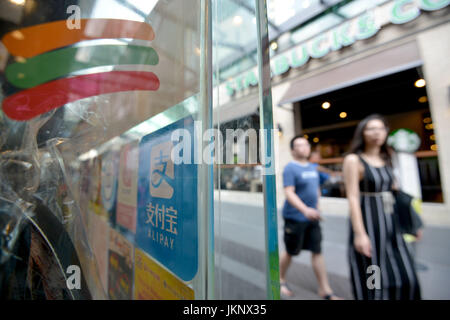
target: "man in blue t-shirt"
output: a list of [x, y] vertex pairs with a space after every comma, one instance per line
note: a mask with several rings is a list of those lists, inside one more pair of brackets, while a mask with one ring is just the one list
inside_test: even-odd
[[292, 152], [293, 160], [286, 166], [283, 172], [283, 182], [286, 199], [282, 212], [285, 223], [284, 228], [284, 239], [286, 251], [282, 253], [280, 260], [280, 278], [281, 292], [282, 296], [293, 296], [293, 293], [286, 283], [285, 276], [293, 256], [298, 255], [302, 249], [311, 251], [312, 265], [319, 284], [318, 294], [323, 298], [329, 300], [341, 299], [334, 295], [329, 285], [323, 256], [321, 253], [321, 230], [319, 222], [321, 215], [318, 209], [318, 200], [320, 196], [319, 173], [318, 175], [317, 166], [309, 162], [308, 158], [311, 152], [311, 147], [307, 139], [302, 136], [296, 136], [291, 141], [290, 145]]

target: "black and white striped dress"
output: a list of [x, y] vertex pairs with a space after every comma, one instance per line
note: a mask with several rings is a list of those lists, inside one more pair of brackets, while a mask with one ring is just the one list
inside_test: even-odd
[[[397, 216], [387, 206], [386, 192], [392, 191], [393, 175], [391, 168], [387, 166], [381, 167], [373, 167], [359, 157], [364, 166], [364, 176], [360, 183], [362, 217], [365, 229], [371, 241], [372, 249], [372, 257], [368, 258], [356, 251], [353, 242], [354, 234], [350, 223], [349, 251], [350, 273], [354, 297], [358, 300], [405, 300], [420, 299], [420, 289], [417, 275], [415, 269], [414, 262], [399, 230]], [[374, 286], [374, 271], [373, 265], [379, 267], [381, 277], [379, 289]]]

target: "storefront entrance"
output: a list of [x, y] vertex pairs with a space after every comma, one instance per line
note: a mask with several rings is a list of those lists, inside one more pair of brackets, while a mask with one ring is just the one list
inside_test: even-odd
[[[411, 69], [381, 77], [299, 101], [294, 104], [295, 112], [295, 126], [298, 133], [302, 133], [309, 139], [315, 152], [313, 160], [332, 171], [340, 172], [343, 158], [349, 147], [356, 126], [359, 121], [370, 114], [377, 113], [386, 117], [390, 125], [390, 133], [402, 128], [414, 131], [420, 139], [420, 143], [415, 153], [418, 160], [422, 200], [426, 202], [443, 202], [438, 161], [438, 147], [433, 128], [433, 119], [431, 118], [426, 87], [415, 81], [423, 78], [422, 67], [417, 67]], [[337, 175], [322, 184], [322, 192], [323, 196], [340, 197], [345, 197], [343, 189], [341, 178]]]

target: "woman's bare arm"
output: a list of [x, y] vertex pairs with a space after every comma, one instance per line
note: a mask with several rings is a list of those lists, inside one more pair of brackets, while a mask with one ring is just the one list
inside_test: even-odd
[[[343, 172], [346, 194], [349, 203], [351, 224], [355, 235], [355, 246], [358, 251], [370, 257], [370, 241], [368, 238], [362, 219], [362, 213], [360, 205], [360, 191], [359, 187], [360, 167], [358, 156], [354, 154], [350, 154], [345, 157], [343, 165]], [[369, 242], [369, 245], [366, 243]]]
[[362, 214], [360, 204], [359, 175], [359, 160], [357, 156], [352, 154], [345, 157], [343, 167], [344, 180], [346, 191], [346, 196], [348, 200], [350, 209], [350, 216], [353, 228], [354, 234], [362, 234], [366, 232], [363, 223], [362, 218]]

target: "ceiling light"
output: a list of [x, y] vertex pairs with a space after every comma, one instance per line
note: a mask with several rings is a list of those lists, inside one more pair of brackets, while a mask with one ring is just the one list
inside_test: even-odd
[[430, 149], [434, 151], [437, 151], [437, 146], [438, 145], [434, 144], [432, 145], [431, 145]]
[[339, 114], [340, 118], [346, 118], [347, 117], [347, 113], [346, 112], [342, 112]]
[[425, 127], [427, 130], [432, 130], [434, 127], [432, 123], [427, 124]]
[[426, 81], [424, 79], [420, 79], [416, 81], [415, 84], [416, 87], [421, 88], [425, 86], [426, 85]]
[[330, 103], [326, 101], [326, 102], [323, 103], [322, 106], [323, 109], [329, 109], [331, 105]]
[[421, 103], [426, 103], [428, 101], [427, 96], [423, 96], [421, 97], [417, 100]]
[[319, 142], [319, 138], [317, 137], [316, 136], [313, 140], [314, 143], [318, 143]]
[[423, 121], [425, 124], [429, 123], [433, 122], [432, 121], [431, 117], [427, 117], [423, 119]]
[[271, 43], [270, 48], [274, 51], [275, 51], [279, 48], [278, 47], [277, 41], [276, 43], [275, 41]]
[[436, 139], [435, 135], [434, 134], [430, 136], [430, 140], [435, 141]]
[[236, 16], [235, 15], [233, 19], [233, 23], [234, 25], [238, 25], [242, 24], [243, 20], [243, 18], [241, 16], [237, 15]]
[[25, 38], [23, 34], [23, 33], [18, 30], [16, 30], [12, 32], [11, 35], [14, 38], [18, 40], [23, 40]]
[[12, 2], [14, 4], [22, 6], [25, 4], [25, 0], [10, 0], [10, 2]]
[[305, 133], [303, 137], [306, 139], [308, 139], [310, 137], [306, 134]]
[[15, 59], [16, 62], [21, 63], [26, 63], [26, 59], [24, 57], [20, 56], [16, 56]]

